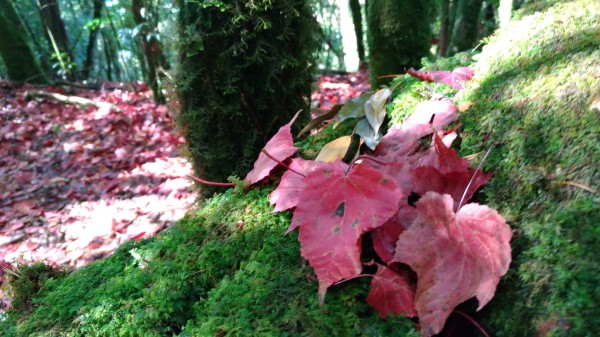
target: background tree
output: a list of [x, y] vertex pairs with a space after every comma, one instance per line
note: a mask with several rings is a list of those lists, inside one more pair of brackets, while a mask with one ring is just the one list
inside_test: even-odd
[[71, 75], [74, 59], [71, 52], [67, 33], [63, 19], [61, 17], [59, 4], [57, 0], [36, 0], [37, 2], [39, 14], [44, 26], [45, 35], [52, 50], [54, 58], [57, 60], [61, 70], [60, 74], [64, 76], [69, 76]]
[[456, 16], [452, 32], [451, 47], [451, 52], [452, 54], [473, 48], [477, 43], [480, 36], [480, 22], [483, 0], [458, 0], [456, 6]]
[[368, 30], [369, 61], [371, 87], [375, 88], [390, 81], [387, 79], [377, 79], [380, 76], [403, 73], [405, 68], [414, 67], [420, 67], [422, 57], [427, 56], [431, 47], [432, 31], [430, 27], [433, 9], [433, 3], [429, 0], [416, 1], [406, 0], [370, 0], [367, 14]]
[[136, 24], [137, 35], [142, 51], [142, 56], [141, 69], [145, 80], [152, 90], [155, 102], [164, 103], [165, 98], [161, 91], [159, 80], [159, 72], [170, 68], [163, 53], [161, 44], [158, 36], [159, 12], [158, 7], [151, 2], [140, 0], [132, 0], [131, 5], [133, 17]]
[[363, 19], [362, 15], [361, 6], [358, 0], [349, 0], [349, 4], [351, 11], [352, 18], [353, 22], [357, 45], [357, 49], [359, 60], [359, 64], [362, 65], [367, 62], [366, 57], [365, 50], [365, 46], [363, 36]]
[[4, 63], [8, 78], [17, 82], [45, 82], [45, 79], [31, 48], [29, 43], [30, 39], [25, 26], [16, 12], [10, 0], [0, 0], [0, 55]]
[[[301, 119], [306, 120], [316, 55], [320, 35], [310, 7], [310, 1], [304, 0], [273, 1], [261, 0], [250, 2], [241, 0], [224, 2], [179, 0], [179, 68], [176, 79], [178, 84], [177, 91], [181, 109], [179, 119], [197, 175], [213, 181], [224, 181], [231, 175], [244, 177], [250, 169], [260, 150], [269, 138], [300, 109], [304, 110]], [[202, 189], [206, 193], [210, 193], [211, 189]]]
[[[92, 19], [87, 26], [89, 29], [89, 34], [88, 43], [87, 43], [85, 60], [83, 65], [82, 74], [83, 78], [87, 79], [92, 69], [94, 64], [96, 47], [97, 36], [100, 31], [101, 27], [102, 10], [104, 6], [104, 0], [93, 0], [93, 10]], [[109, 75], [110, 78], [110, 72]]]

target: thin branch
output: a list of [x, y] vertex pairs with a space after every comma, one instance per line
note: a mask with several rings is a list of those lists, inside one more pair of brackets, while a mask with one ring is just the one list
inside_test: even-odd
[[204, 180], [200, 178], [196, 177], [192, 175], [186, 175], [196, 181], [206, 185], [212, 186], [231, 187], [235, 187], [235, 183], [231, 183], [213, 182]]
[[279, 164], [288, 170], [293, 172], [305, 178], [307, 176], [291, 168], [286, 164], [277, 159], [264, 149], [263, 149], [260, 151], [266, 155], [266, 156]]
[[490, 336], [481, 325], [468, 315], [460, 311], [456, 311], [456, 310], [452, 312], [455, 313], [463, 317], [473, 324], [485, 337], [490, 337]]
[[565, 185], [577, 187], [594, 194], [599, 194], [599, 191], [592, 188], [576, 182], [570, 181], [564, 181], [560, 183], [563, 185]]

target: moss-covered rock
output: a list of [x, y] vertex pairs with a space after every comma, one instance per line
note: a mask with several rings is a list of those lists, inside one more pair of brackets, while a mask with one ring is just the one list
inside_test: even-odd
[[600, 319], [597, 315], [597, 306], [600, 301], [600, 265], [597, 260], [600, 255], [600, 197], [596, 191], [600, 190], [600, 115], [590, 107], [592, 98], [600, 91], [600, 1], [582, 0], [556, 5], [545, 11], [523, 16], [504, 32], [494, 36], [476, 60], [476, 77], [467, 87], [464, 99], [476, 103], [461, 119], [464, 126], [462, 153], [469, 154], [484, 150], [495, 143], [495, 148], [484, 167], [497, 173], [484, 190], [486, 202], [506, 216], [514, 230], [513, 249], [513, 263], [509, 274], [501, 283], [495, 298], [483, 312], [485, 322], [496, 336], [594, 336], [600, 329]]

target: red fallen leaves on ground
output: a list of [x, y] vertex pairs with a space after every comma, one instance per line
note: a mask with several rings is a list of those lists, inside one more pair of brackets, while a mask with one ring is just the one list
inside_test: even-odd
[[79, 108], [44, 98], [25, 101], [24, 94], [31, 86], [14, 88], [7, 81], [0, 85], [0, 196], [0, 265], [44, 261], [54, 265], [81, 266], [111, 253], [124, 241], [153, 235], [182, 217], [195, 198], [186, 175], [191, 172], [191, 167], [177, 152], [185, 140], [174, 132], [172, 118], [166, 106], [153, 104], [151, 94], [143, 84], [138, 84], [139, 93], [126, 89], [98, 90], [79, 89], [66, 93], [62, 88], [43, 88], [44, 91], [61, 93], [113, 104], [119, 111], [94, 107]]
[[357, 72], [344, 74], [324, 74], [320, 75], [317, 82], [318, 86], [311, 96], [312, 107], [328, 111], [336, 104], [344, 103], [350, 98], [358, 97], [362, 92], [366, 92], [370, 90], [368, 78], [368, 73], [366, 69], [362, 69]]

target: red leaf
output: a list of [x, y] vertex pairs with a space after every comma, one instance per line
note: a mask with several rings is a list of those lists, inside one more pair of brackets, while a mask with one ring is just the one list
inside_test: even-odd
[[[300, 113], [300, 110], [292, 119], [289, 123], [281, 127], [277, 133], [268, 141], [264, 149], [267, 152], [276, 159], [282, 162], [294, 154], [299, 149], [294, 146], [291, 131], [291, 126]], [[254, 164], [254, 168], [250, 171], [245, 179], [251, 185], [261, 180], [267, 176], [272, 169], [276, 167], [278, 163], [261, 152], [257, 160]]]
[[299, 237], [302, 256], [307, 259], [315, 271], [319, 282], [319, 295], [321, 303], [329, 286], [336, 282], [359, 274], [363, 268], [360, 259], [360, 239], [363, 233], [380, 226], [396, 213], [400, 201], [403, 195], [399, 187], [392, 178], [366, 164], [356, 165], [347, 175], [343, 163], [329, 163], [331, 167], [319, 168], [308, 174], [304, 180], [304, 186], [292, 220], [292, 228], [300, 226]]
[[[432, 167], [426, 166], [414, 169], [411, 173], [410, 177], [412, 178], [410, 186], [401, 185], [402, 188], [418, 194], [423, 196], [426, 192], [433, 191], [442, 194], [448, 194], [453, 198], [455, 211], [461, 199], [464, 199], [463, 204], [467, 201], [469, 201], [477, 189], [489, 181], [494, 173], [483, 173], [479, 170], [474, 177], [475, 169], [462, 172], [451, 172], [444, 174]], [[468, 191], [465, 191], [469, 185]], [[473, 177], [471, 184], [469, 183]]]
[[400, 234], [410, 226], [416, 217], [416, 209], [406, 203], [401, 205], [398, 212], [382, 226], [375, 229], [370, 232], [373, 243], [373, 248], [382, 261], [388, 264], [393, 260], [396, 244]]
[[418, 166], [430, 166], [438, 169], [441, 173], [458, 172], [465, 172], [468, 170], [469, 162], [467, 159], [460, 157], [456, 151], [450, 147], [446, 146], [441, 138], [436, 134], [433, 135], [433, 146], [418, 159]]
[[301, 191], [304, 187], [303, 178], [310, 172], [319, 167], [324, 168], [329, 166], [323, 162], [318, 162], [306, 160], [299, 158], [294, 158], [289, 165], [290, 169], [284, 173], [278, 186], [269, 196], [271, 205], [275, 205], [273, 212], [278, 212], [295, 207], [299, 200]]
[[379, 313], [382, 318], [386, 318], [386, 314], [402, 314], [407, 317], [413, 317], [417, 315], [415, 308], [415, 286], [410, 280], [406, 271], [398, 273], [381, 264], [377, 264], [378, 268], [377, 273], [373, 275], [369, 294], [366, 300], [368, 304], [375, 308]]
[[494, 210], [478, 204], [467, 204], [456, 213], [452, 210], [453, 200], [449, 195], [443, 195], [433, 192], [428, 192], [416, 203], [418, 215], [410, 228], [402, 233], [397, 243], [395, 261], [406, 263], [417, 273], [418, 279], [415, 306], [418, 313], [422, 336], [428, 337], [441, 332], [447, 318], [457, 305], [476, 295], [479, 302], [478, 310], [490, 301], [493, 296], [500, 277], [507, 272], [511, 260], [509, 243], [511, 236], [511, 230], [502, 217]]
[[407, 73], [413, 76], [418, 78], [429, 82], [433, 82], [444, 83], [455, 89], [462, 89], [462, 83], [472, 78], [474, 74], [473, 69], [469, 67], [457, 67], [452, 72], [444, 70], [442, 71], [418, 71], [413, 68], [408, 69]]

